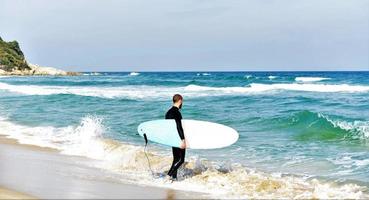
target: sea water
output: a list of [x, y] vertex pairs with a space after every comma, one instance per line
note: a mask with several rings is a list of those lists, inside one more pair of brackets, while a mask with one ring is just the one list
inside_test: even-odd
[[[103, 161], [99, 167], [121, 174], [127, 175], [128, 179], [136, 183], [213, 193], [220, 197], [311, 198], [368, 198], [369, 175], [369, 72], [147, 72], [91, 73], [87, 72], [80, 76], [62, 77], [47, 76], [21, 77], [0, 76], [0, 133], [18, 139], [21, 143], [25, 143], [56, 148], [65, 154], [84, 156]], [[137, 127], [141, 122], [157, 119], [163, 119], [166, 111], [171, 107], [171, 96], [177, 93], [182, 94], [184, 98], [182, 112], [183, 118], [209, 121], [224, 124], [237, 130], [240, 135], [239, 140], [233, 145], [226, 148], [210, 150], [187, 150], [187, 164], [180, 171], [180, 181], [171, 185], [151, 176], [143, 150], [144, 140], [137, 133]], [[154, 171], [160, 173], [168, 169], [171, 162], [171, 148], [149, 142], [149, 158]]]

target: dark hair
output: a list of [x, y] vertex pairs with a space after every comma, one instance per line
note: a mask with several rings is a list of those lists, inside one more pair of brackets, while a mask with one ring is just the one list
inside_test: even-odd
[[179, 102], [178, 101], [183, 99], [183, 97], [179, 94], [175, 94], [173, 97], [173, 103]]

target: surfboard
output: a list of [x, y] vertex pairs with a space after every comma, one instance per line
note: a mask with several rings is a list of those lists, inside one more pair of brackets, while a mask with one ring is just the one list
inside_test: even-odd
[[[221, 148], [226, 147], [234, 143], [238, 140], [239, 136], [238, 132], [232, 128], [221, 124], [210, 122], [197, 120], [193, 120], [183, 119], [182, 124], [186, 141], [187, 148], [196, 149], [210, 149]], [[148, 140], [165, 145], [175, 147], [179, 147], [181, 142], [176, 126], [175, 120], [166, 120], [155, 120], [144, 122], [139, 125], [137, 129], [140, 136], [144, 137], [145, 133]]]

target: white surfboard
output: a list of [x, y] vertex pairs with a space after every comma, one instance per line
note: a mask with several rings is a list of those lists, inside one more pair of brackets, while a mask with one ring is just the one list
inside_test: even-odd
[[[210, 149], [221, 148], [226, 147], [234, 143], [238, 140], [239, 136], [238, 132], [232, 128], [224, 125], [205, 121], [193, 120], [188, 120], [184, 119], [186, 120], [182, 120], [182, 124], [186, 141], [187, 148], [196, 149]], [[138, 132], [140, 136], [144, 137], [144, 134], [146, 134], [147, 139], [154, 142], [174, 147], [179, 147], [181, 142], [176, 126], [175, 120], [166, 120], [157, 120], [149, 121], [142, 123], [138, 126]]]

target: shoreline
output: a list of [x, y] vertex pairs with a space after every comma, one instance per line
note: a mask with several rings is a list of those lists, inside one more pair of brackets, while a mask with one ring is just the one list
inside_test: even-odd
[[[163, 184], [163, 179], [154, 178], [145, 183], [136, 179], [131, 179], [129, 172], [109, 170], [101, 165], [104, 161], [98, 160], [80, 155], [68, 155], [57, 149], [48, 147], [41, 147], [36, 145], [19, 143], [17, 139], [9, 138], [2, 134], [0, 138], [0, 155], [3, 161], [0, 165], [0, 186], [13, 189], [18, 192], [31, 195], [41, 199], [48, 198], [109, 198], [148, 199], [210, 199], [217, 198], [221, 199], [234, 198], [287, 198], [308, 199], [357, 198], [368, 198], [367, 190], [358, 185], [352, 184], [339, 185], [316, 179], [306, 180], [293, 176], [276, 176], [255, 171], [235, 169], [235, 173], [231, 172], [224, 174], [211, 170], [207, 170], [193, 177], [188, 177], [181, 181], [173, 183], [173, 185]], [[219, 190], [208, 190], [204, 188], [210, 184], [219, 184], [227, 188], [229, 194], [221, 192], [218, 195]], [[185, 171], [194, 170], [194, 163], [186, 163]], [[16, 184], [25, 177], [29, 180], [25, 186]], [[227, 182], [231, 185], [226, 184], [226, 179], [239, 179], [236, 183]], [[247, 191], [239, 194], [233, 187]], [[201, 181], [203, 185], [192, 185], [196, 180]], [[116, 147], [115, 141], [107, 141]], [[79, 188], [67, 186], [71, 183]], [[32, 174], [23, 173], [32, 170]], [[181, 187], [182, 183], [188, 187]], [[244, 178], [235, 177], [240, 175]], [[67, 195], [72, 192], [71, 196]]]
[[[79, 125], [73, 125], [57, 127], [51, 126], [29, 126], [19, 124], [5, 118], [0, 119], [0, 133], [7, 136], [2, 138], [9, 144], [0, 145], [0, 153], [5, 152], [3, 157], [6, 158], [19, 152], [19, 148], [28, 150], [18, 155], [33, 165], [41, 165], [48, 170], [50, 175], [42, 174], [45, 179], [52, 179], [56, 176], [60, 178], [59, 174], [55, 175], [53, 171], [69, 171], [64, 173], [76, 176], [71, 178], [70, 182], [76, 182], [75, 178], [88, 176], [89, 180], [87, 184], [92, 185], [101, 185], [101, 181], [110, 183], [134, 185], [136, 188], [149, 187], [159, 188], [161, 192], [171, 190], [191, 194], [197, 198], [196, 194], [204, 194], [204, 198], [296, 198], [307, 199], [352, 198], [369, 198], [368, 187], [357, 183], [350, 182], [342, 183], [318, 177], [301, 176], [297, 174], [284, 174], [277, 171], [273, 172], [255, 168], [237, 163], [216, 163], [217, 161], [199, 157], [188, 157], [184, 166], [180, 171], [178, 182], [170, 183], [157, 176], [163, 175], [172, 161], [167, 151], [164, 153], [154, 147], [149, 153], [150, 165], [154, 172], [154, 176], [149, 172], [143, 145], [116, 140], [104, 136], [105, 129], [100, 118], [93, 116], [87, 116], [81, 119]], [[13, 166], [23, 166], [25, 162], [17, 163], [14, 157], [9, 160], [14, 163], [9, 165], [10, 173], [17, 171], [24, 171], [23, 167], [15, 170]], [[55, 166], [45, 166], [40, 160], [46, 160]], [[13, 188], [25, 193], [34, 195], [36, 194], [21, 190], [16, 184]], [[0, 173], [3, 171], [0, 163]], [[13, 148], [9, 151], [2, 151], [7, 149]], [[45, 146], [50, 148], [43, 148], [39, 146]], [[36, 172], [40, 171], [38, 166]], [[3, 185], [0, 179], [0, 185]], [[107, 196], [98, 196], [104, 198]]]
[[42, 199], [57, 198], [73, 199], [80, 198], [109, 198], [142, 199], [152, 198], [157, 199], [192, 199], [205, 198], [199, 193], [191, 192], [151, 186], [147, 186], [123, 182], [116, 174], [110, 173], [100, 169], [92, 167], [88, 165], [96, 161], [86, 158], [59, 154], [57, 149], [40, 147], [33, 145], [25, 145], [18, 143], [16, 139], [7, 138], [2, 135], [0, 138], [0, 154], [2, 161], [0, 164], [0, 198], [33, 199], [38, 198]]
[[30, 195], [22, 193], [12, 190], [8, 188], [3, 188], [5, 187], [0, 186], [0, 199], [38, 199]]
[[58, 152], [59, 153], [60, 151], [54, 148], [47, 147], [43, 147], [31, 144], [25, 144], [19, 143], [17, 139], [11, 138], [10, 138], [6, 135], [0, 133], [0, 144], [5, 144], [18, 146], [29, 149], [29, 150], [40, 151], [54, 152]]

